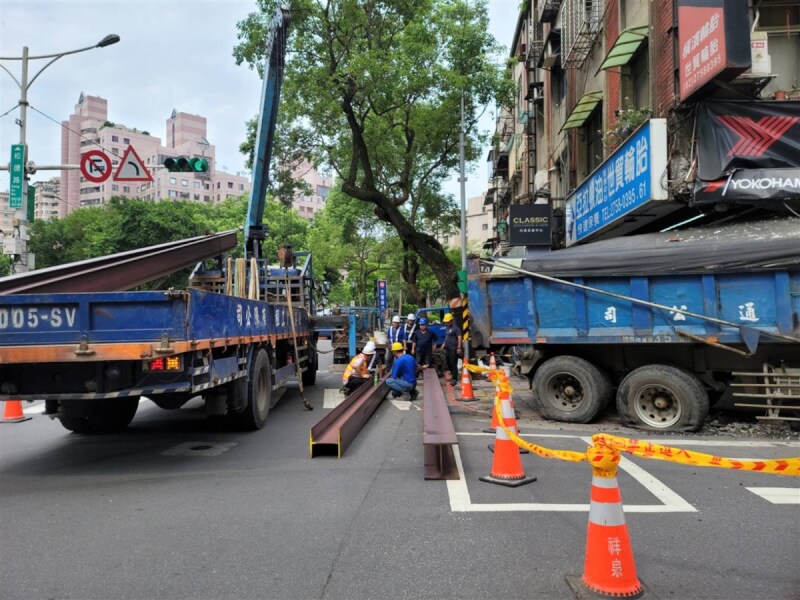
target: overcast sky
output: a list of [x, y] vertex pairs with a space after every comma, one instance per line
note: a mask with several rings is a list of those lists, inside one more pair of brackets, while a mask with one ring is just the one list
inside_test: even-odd
[[[30, 86], [27, 135], [29, 158], [38, 164], [60, 164], [61, 122], [71, 114], [81, 92], [108, 100], [109, 120], [155, 134], [165, 143], [165, 122], [173, 110], [206, 116], [209, 141], [216, 146], [217, 167], [228, 172], [244, 171], [243, 157], [237, 150], [245, 135], [245, 120], [257, 113], [261, 87], [257, 74], [244, 66], [236, 67], [231, 51], [236, 42], [236, 23], [256, 8], [253, 0], [0, 0], [0, 57], [19, 57], [27, 44], [30, 55], [52, 54], [95, 44], [107, 34], [116, 32], [122, 40], [115, 45], [64, 57], [55, 62]], [[489, 0], [491, 30], [500, 43], [508, 47], [516, 22], [519, 0]], [[19, 142], [18, 109], [0, 118], [0, 163], [8, 164], [11, 144]], [[20, 90], [7, 73], [0, 71], [0, 116], [16, 106]], [[483, 159], [468, 172], [467, 196], [480, 195], [486, 188], [486, 168]], [[18, 80], [21, 75], [20, 61], [0, 61]], [[458, 198], [459, 189], [455, 174], [446, 189]], [[30, 61], [30, 78], [48, 61]], [[8, 172], [0, 173], [0, 192], [8, 189]], [[38, 172], [32, 180], [48, 179], [59, 172]], [[491, 119], [485, 118], [485, 128], [492, 128]]]

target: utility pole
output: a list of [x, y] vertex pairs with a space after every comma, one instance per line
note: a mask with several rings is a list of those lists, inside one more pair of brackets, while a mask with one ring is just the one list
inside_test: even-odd
[[[465, 169], [465, 143], [464, 120], [464, 96], [462, 91], [460, 107], [461, 108], [460, 123], [459, 147], [460, 189], [461, 217], [461, 270], [465, 275], [467, 270], [467, 249], [466, 214], [467, 210], [466, 203], [466, 195], [465, 186], [466, 182]], [[469, 326], [469, 315], [468, 300], [466, 292], [462, 290], [461, 296], [462, 304], [462, 344], [463, 348], [462, 355], [465, 364], [469, 361], [470, 355]]]
[[[19, 153], [19, 148], [12, 146], [12, 161], [0, 170], [10, 170], [12, 187], [15, 193], [14, 204], [18, 204], [14, 221], [13, 238], [3, 240], [4, 253], [13, 256], [12, 273], [26, 272], [35, 268], [35, 258], [27, 249], [28, 236], [27, 201], [28, 177], [37, 171], [36, 165], [29, 160], [26, 143], [28, 95], [29, 88], [44, 70], [56, 61], [64, 56], [111, 45], [121, 41], [117, 34], [109, 34], [96, 44], [74, 50], [44, 55], [30, 56], [28, 46], [23, 47], [21, 57], [0, 57], [0, 61], [21, 61], [21, 75], [19, 80], [0, 62], [0, 69], [4, 70], [14, 81], [20, 89], [20, 97], [18, 104], [20, 113], [17, 122], [20, 128], [19, 146], [21, 146], [22, 164], [19, 174], [16, 169], [19, 163], [14, 160]], [[29, 80], [29, 60], [51, 59]], [[21, 177], [20, 186], [15, 186], [16, 177]]]

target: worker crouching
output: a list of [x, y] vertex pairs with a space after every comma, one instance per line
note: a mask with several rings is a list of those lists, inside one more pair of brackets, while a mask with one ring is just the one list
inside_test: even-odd
[[391, 349], [394, 359], [390, 376], [386, 381], [386, 385], [390, 388], [393, 397], [397, 398], [404, 396], [411, 401], [416, 400], [418, 393], [416, 386], [417, 381], [416, 379], [417, 365], [412, 355], [408, 354], [404, 352], [404, 344], [401, 342], [396, 342], [392, 344]]
[[376, 348], [374, 342], [370, 341], [365, 344], [361, 352], [351, 359], [343, 374], [342, 379], [343, 386], [341, 391], [348, 395], [361, 386], [372, 381], [372, 374], [377, 367], [376, 362]]

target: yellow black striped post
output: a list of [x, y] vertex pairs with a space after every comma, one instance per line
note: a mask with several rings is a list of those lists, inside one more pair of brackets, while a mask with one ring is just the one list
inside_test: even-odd
[[466, 360], [469, 360], [470, 355], [469, 350], [469, 313], [468, 298], [466, 294], [462, 294], [461, 303], [462, 301], [462, 340], [465, 346], [463, 355]]

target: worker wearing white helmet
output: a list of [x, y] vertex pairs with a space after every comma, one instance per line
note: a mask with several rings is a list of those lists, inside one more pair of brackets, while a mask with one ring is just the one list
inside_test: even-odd
[[342, 380], [343, 387], [339, 390], [343, 392], [347, 395], [362, 385], [367, 383], [372, 380], [371, 372], [374, 368], [376, 357], [376, 348], [374, 342], [368, 341], [360, 353], [353, 357], [343, 373]]
[[404, 342], [407, 353], [411, 353], [412, 338], [417, 329], [416, 321], [414, 313], [409, 313], [407, 317], [406, 323], [404, 327]]
[[[399, 315], [395, 315], [392, 319], [391, 324], [387, 331], [387, 340], [389, 347], [396, 342], [404, 343], [406, 339], [405, 335], [405, 331], [403, 327], [401, 327], [400, 320], [401, 320]], [[387, 369], [391, 368], [394, 358], [393, 352], [386, 351], [386, 365]]]

